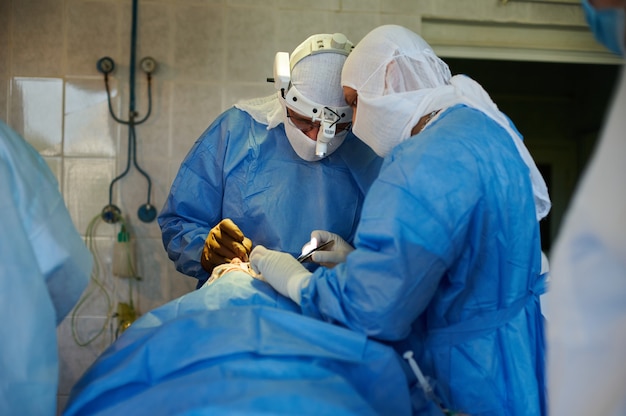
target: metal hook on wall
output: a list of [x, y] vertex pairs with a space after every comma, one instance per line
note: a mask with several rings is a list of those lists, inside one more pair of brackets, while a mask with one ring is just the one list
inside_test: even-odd
[[136, 56], [137, 16], [137, 0], [133, 0], [132, 8], [132, 18], [129, 86], [130, 90], [128, 120], [122, 120], [115, 115], [112, 107], [108, 77], [115, 69], [114, 61], [109, 57], [104, 57], [97, 61], [97, 68], [104, 76], [109, 111], [114, 120], [119, 123], [128, 126], [128, 156], [125, 170], [112, 181], [109, 187], [109, 203], [102, 211], [102, 219], [108, 223], [115, 223], [120, 220], [121, 210], [112, 203], [113, 189], [114, 184], [126, 175], [129, 171], [132, 163], [135, 167], [146, 179], [148, 184], [147, 197], [147, 202], [139, 207], [138, 216], [142, 222], [152, 222], [156, 217], [156, 209], [150, 202], [152, 183], [149, 175], [137, 164], [136, 149], [136, 126], [145, 122], [151, 114], [152, 104], [151, 80], [152, 74], [156, 69], [156, 61], [150, 57], [143, 58], [140, 63], [141, 68], [147, 76], [148, 89], [148, 111], [142, 119], [137, 120], [138, 114], [135, 107], [135, 78]]

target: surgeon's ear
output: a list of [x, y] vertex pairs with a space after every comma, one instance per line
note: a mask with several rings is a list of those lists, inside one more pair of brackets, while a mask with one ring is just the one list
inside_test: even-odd
[[349, 105], [352, 109], [356, 108], [357, 102], [358, 94], [356, 90], [352, 88], [347, 86], [343, 86], [343, 92], [344, 98], [348, 106]]
[[356, 90], [350, 87], [343, 86], [343, 91], [346, 102], [353, 111], [352, 118], [352, 125], [354, 125], [356, 117], [357, 108], [358, 100], [358, 94]]

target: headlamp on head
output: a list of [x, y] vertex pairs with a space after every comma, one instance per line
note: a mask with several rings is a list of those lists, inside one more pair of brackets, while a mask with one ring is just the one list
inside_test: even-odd
[[297, 63], [308, 56], [320, 53], [337, 53], [347, 56], [353, 49], [353, 44], [341, 33], [321, 34], [312, 36], [303, 43], [290, 55], [286, 52], [278, 52], [275, 57], [273, 72], [274, 78], [267, 81], [273, 81], [276, 88], [279, 92], [280, 97], [284, 99], [286, 106], [303, 116], [310, 117], [312, 122], [319, 121], [323, 132], [322, 138], [318, 138], [316, 153], [320, 156], [325, 156], [327, 145], [335, 135], [337, 124], [350, 123], [352, 118], [352, 109], [348, 106], [333, 107], [317, 103], [305, 97], [291, 82], [291, 73]]

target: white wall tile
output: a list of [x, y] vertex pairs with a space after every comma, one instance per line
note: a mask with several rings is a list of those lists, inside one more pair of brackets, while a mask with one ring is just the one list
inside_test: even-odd
[[276, 14], [274, 10], [262, 8], [243, 8], [241, 9], [230, 9], [227, 16], [226, 35], [225, 39], [228, 44], [226, 56], [226, 69], [227, 79], [232, 82], [261, 82], [271, 75], [276, 48], [273, 41], [274, 37], [274, 23]]
[[291, 53], [296, 47], [310, 36], [315, 34], [322, 33], [337, 32], [341, 28], [335, 28], [334, 25], [330, 20], [331, 13], [324, 11], [315, 10], [306, 8], [302, 10], [280, 10], [277, 14], [277, 40], [279, 50]]
[[67, 61], [67, 73], [71, 75], [98, 75], [96, 64], [100, 58], [107, 56], [112, 58], [117, 65], [124, 64], [128, 65], [128, 57], [121, 55], [120, 43], [121, 39], [121, 3], [106, 1], [92, 1], [68, 0], [66, 4], [67, 36], [67, 47], [66, 51]]
[[9, 85], [11, 81], [9, 76], [0, 74], [0, 119], [6, 123], [10, 123], [8, 115], [9, 107], [8, 103], [10, 95], [9, 93], [10, 89]]
[[60, 192], [64, 191], [62, 188], [63, 182], [63, 161], [61, 157], [50, 157], [44, 156], [44, 159], [50, 169], [54, 175], [59, 185]]
[[[11, 12], [12, 0], [5, 1], [0, 1], [0, 45], [10, 45], [11, 41], [11, 36], [10, 27], [12, 14]], [[12, 48], [8, 47], [0, 48], [0, 80], [9, 74], [11, 67], [11, 52]], [[5, 115], [0, 113], [0, 119], [4, 119]], [[1, 88], [0, 92], [2, 92]]]
[[258, 6], [264, 7], [268, 9], [272, 9], [277, 7], [277, 0], [268, 0], [261, 2], [257, 0], [226, 0], [226, 4], [229, 6], [247, 6], [260, 7]]
[[[110, 344], [113, 339], [109, 322], [105, 318], [81, 317], [73, 320], [70, 313], [57, 329], [57, 336], [60, 350], [59, 371], [59, 393], [63, 395], [68, 395], [74, 385], [91, 364]], [[87, 345], [81, 346], [75, 342], [73, 333], [77, 335], [77, 338], [80, 343], [85, 343], [92, 339], [95, 339]], [[97, 337], [95, 336], [103, 329], [102, 335]]]
[[180, 164], [194, 143], [219, 114], [222, 110], [221, 106], [222, 98], [222, 88], [217, 85], [210, 85], [181, 83], [173, 85], [172, 117], [171, 162]]
[[[116, 153], [117, 141], [119, 126], [110, 115], [105, 86], [103, 80], [71, 78], [67, 80], [65, 88], [65, 118], [64, 155], [70, 156], [114, 157]], [[111, 99], [114, 112], [118, 109], [117, 90], [114, 77], [110, 83]], [[125, 111], [119, 111], [116, 116], [124, 120], [129, 118], [122, 115]]]
[[319, 0], [315, 2], [311, 2], [307, 0], [276, 0], [277, 7], [283, 9], [287, 9], [306, 10], [310, 9], [327, 10], [338, 10], [340, 6], [340, 0]]
[[[170, 137], [171, 91], [171, 83], [164, 81], [158, 72], [151, 80], [151, 113], [147, 114], [150, 108], [147, 82], [144, 77], [136, 79], [135, 94], [135, 110], [138, 114], [136, 121], [146, 120], [135, 126], [137, 150], [137, 157], [140, 162], [146, 158], [161, 158], [169, 156], [168, 147]], [[120, 137], [117, 156], [126, 160], [129, 129], [126, 125], [120, 127]], [[124, 86], [121, 108], [127, 113], [129, 109], [128, 80], [120, 81]]]
[[[236, 84], [231, 86], [225, 91], [224, 102], [224, 109], [232, 107], [236, 103], [241, 100], [249, 99], [268, 96], [277, 93], [273, 83], [265, 82], [266, 83], [244, 84]], [[266, 78], [272, 76], [271, 67]]]
[[178, 79], [220, 82], [223, 78], [223, 57], [226, 46], [223, 39], [224, 12], [221, 8], [192, 6], [190, 7], [176, 7], [173, 18], [175, 23], [174, 36], [174, 57], [171, 63], [174, 73], [174, 77]]
[[[64, 199], [77, 230], [84, 235], [91, 221], [102, 212], [103, 208], [109, 204], [109, 185], [116, 175], [114, 159], [65, 158], [64, 165]], [[98, 236], [113, 236], [112, 231], [100, 226]], [[117, 205], [118, 201], [114, 198], [112, 203]]]
[[[136, 297], [137, 307], [143, 315], [144, 314], [154, 308], [162, 305], [177, 296], [179, 292], [173, 293], [172, 286], [178, 286], [177, 280], [197, 280], [186, 276], [182, 277], [170, 274], [170, 263], [173, 264], [168, 258], [161, 239], [144, 239], [141, 244], [137, 246], [138, 260], [138, 269], [142, 279], [135, 285], [136, 289]], [[195, 289], [195, 281], [193, 286], [190, 290]]]
[[60, 156], [62, 147], [63, 97], [63, 80], [56, 78], [40, 78], [17, 77], [13, 78], [10, 119], [12, 127], [20, 134], [37, 150], [44, 156]]
[[[382, 13], [410, 14], [417, 14], [421, 12], [420, 7], [420, 1], [412, 0], [386, 0], [381, 2], [380, 8]], [[470, 1], [466, 1], [466, 3], [473, 3]]]
[[149, 197], [148, 194], [148, 182], [146, 177], [142, 175], [136, 167], [131, 167], [128, 174], [116, 182], [114, 186], [118, 186], [117, 199], [117, 206], [121, 209], [122, 213], [133, 225], [136, 236], [141, 239], [146, 238], [160, 238], [161, 234], [156, 218], [150, 222], [143, 222], [138, 215], [138, 210], [142, 207], [149, 210], [148, 204], [154, 209], [157, 215], [159, 214], [170, 188], [165, 186], [166, 177], [162, 175], [163, 167], [167, 165], [167, 159], [150, 159], [147, 163], [139, 164], [140, 168], [148, 175], [152, 184]]
[[358, 12], [371, 12], [378, 13], [380, 10], [380, 6], [381, 0], [341, 0], [341, 11]]
[[196, 278], [185, 275], [177, 271], [176, 270], [173, 262], [169, 261], [164, 269], [167, 271], [167, 275], [170, 280], [171, 288], [170, 287], [171, 292], [170, 295], [172, 299], [178, 298], [179, 297], [194, 290], [195, 290], [198, 281]]
[[[96, 224], [97, 228], [95, 235], [99, 232], [110, 234], [112, 237], [101, 237], [88, 234], [85, 240], [89, 249], [92, 254], [94, 263], [89, 284], [72, 312], [78, 317], [104, 317], [111, 316], [116, 301], [115, 286], [116, 282], [111, 273], [112, 262], [113, 244], [116, 235], [119, 230], [119, 226], [101, 221]], [[90, 336], [85, 336], [84, 339], [90, 338]]]
[[13, 1], [13, 71], [20, 76], [58, 76], [62, 74], [64, 49], [63, 35], [64, 31], [63, 20], [63, 3], [55, 0], [24, 0], [20, 1]]
[[330, 24], [335, 30], [343, 33], [347, 36], [349, 40], [355, 44], [363, 38], [370, 31], [380, 25], [380, 15], [376, 13], [348, 12], [343, 12], [330, 15]]
[[[167, 76], [170, 69], [167, 64], [171, 62], [171, 57], [173, 53], [174, 39], [174, 23], [172, 16], [174, 5], [161, 4], [152, 2], [139, 2], [136, 19], [137, 19], [135, 46], [136, 71], [137, 79], [145, 79], [144, 74], [140, 67], [141, 60], [145, 57], [152, 57], [157, 63], [157, 70], [154, 75], [159, 74], [162, 80]], [[121, 55], [120, 60], [128, 66], [130, 65], [131, 46], [132, 42], [131, 34], [132, 24], [132, 7], [123, 7], [120, 28]]]

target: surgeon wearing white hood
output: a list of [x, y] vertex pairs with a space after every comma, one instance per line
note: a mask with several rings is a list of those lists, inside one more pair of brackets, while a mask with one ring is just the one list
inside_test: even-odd
[[313, 229], [333, 229], [345, 239], [353, 241], [365, 193], [378, 172], [382, 159], [350, 132], [352, 113], [343, 96], [340, 80], [342, 67], [353, 45], [342, 33], [311, 35], [290, 54], [283, 52], [276, 54], [274, 69], [276, 93], [266, 97], [241, 101], [221, 114], [198, 139], [182, 163], [158, 220], [165, 249], [178, 271], [198, 279], [198, 288], [208, 279], [215, 266], [229, 262], [235, 257], [247, 262], [252, 243], [298, 255]]
[[347, 59], [342, 75], [345, 98], [354, 110], [353, 132], [385, 159], [379, 175], [367, 194], [353, 248], [330, 230], [311, 233], [318, 242], [334, 240], [333, 250], [314, 252], [313, 260], [323, 263], [340, 263], [332, 268], [321, 267], [311, 274], [289, 255], [255, 246], [250, 257], [252, 267], [280, 292], [299, 303], [304, 314], [342, 325], [394, 346], [400, 356], [411, 350], [417, 377], [409, 379], [415, 414], [441, 414], [441, 408], [477, 415], [545, 415], [543, 320], [538, 299], [543, 290], [539, 222], [551, 208], [545, 183], [513, 123], [496, 106], [481, 86], [467, 76], [452, 76], [447, 66], [420, 36], [401, 26], [385, 25], [366, 35]]

